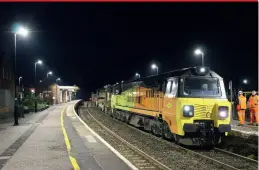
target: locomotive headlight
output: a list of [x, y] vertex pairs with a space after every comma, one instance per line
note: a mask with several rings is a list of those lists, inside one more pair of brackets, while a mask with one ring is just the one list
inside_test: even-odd
[[218, 118], [222, 120], [223, 120], [227, 118], [229, 113], [228, 114], [229, 110], [228, 112], [228, 107], [224, 106], [220, 106], [218, 109]]
[[190, 105], [187, 105], [183, 106], [183, 116], [186, 117], [193, 117], [194, 115], [194, 106]]

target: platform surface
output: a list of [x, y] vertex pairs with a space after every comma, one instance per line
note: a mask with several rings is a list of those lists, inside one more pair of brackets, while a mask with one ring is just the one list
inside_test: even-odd
[[[105, 169], [110, 170], [121, 169], [125, 170], [132, 169], [131, 165], [127, 164], [127, 160], [114, 152], [97, 137], [93, 134], [92, 130], [87, 129], [74, 111], [74, 104], [78, 101], [74, 101], [67, 103], [53, 106], [41, 112], [26, 115], [26, 118], [20, 120], [20, 126], [12, 126], [12, 122], [0, 124], [0, 169], [7, 170], [48, 170], [67, 170], [76, 169], [87, 170], [89, 169], [94, 170]], [[70, 148], [67, 146], [69, 142]]]
[[241, 133], [245, 135], [253, 135], [258, 136], [258, 126], [252, 125], [248, 125], [249, 122], [245, 122], [245, 125], [243, 126], [238, 126], [239, 122], [238, 120], [231, 120], [231, 130], [237, 132]]

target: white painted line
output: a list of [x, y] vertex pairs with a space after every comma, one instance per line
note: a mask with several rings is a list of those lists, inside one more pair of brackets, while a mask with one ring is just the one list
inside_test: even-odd
[[9, 159], [12, 157], [10, 156], [2, 156], [1, 158], [0, 156], [0, 160], [4, 160]]
[[230, 130], [238, 132], [245, 134], [251, 135], [255, 135], [258, 136], [258, 132], [254, 131], [246, 131], [238, 129], [233, 128]]
[[92, 143], [96, 143], [96, 141], [93, 136], [89, 135], [85, 136], [85, 137], [88, 141], [88, 142]]
[[75, 111], [74, 107], [76, 103], [80, 101], [80, 100], [76, 102], [75, 102], [73, 106], [73, 111], [74, 113], [83, 125], [97, 138], [116, 155], [123, 161], [133, 170], [138, 170], [138, 168], [134, 166], [131, 162], [124, 157], [115, 149], [101, 137], [95, 132], [80, 118]]

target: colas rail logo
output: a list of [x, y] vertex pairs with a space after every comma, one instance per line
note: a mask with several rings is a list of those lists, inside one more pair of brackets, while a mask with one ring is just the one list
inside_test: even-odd
[[169, 102], [166, 106], [168, 107], [166, 108], [171, 108], [172, 106], [171, 102], [170, 104]]

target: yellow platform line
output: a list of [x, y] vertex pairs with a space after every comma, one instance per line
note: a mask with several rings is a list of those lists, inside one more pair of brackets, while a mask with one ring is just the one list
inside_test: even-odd
[[62, 109], [61, 114], [61, 126], [64, 137], [65, 145], [66, 143], [67, 150], [69, 157], [69, 159], [72, 165], [74, 170], [80, 170], [80, 168], [76, 160], [72, 155], [71, 157], [71, 146], [66, 130], [64, 126], [64, 121], [63, 114], [64, 116], [64, 111], [67, 106], [66, 106]]

